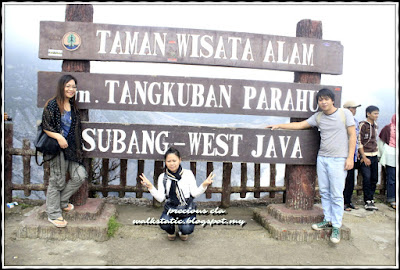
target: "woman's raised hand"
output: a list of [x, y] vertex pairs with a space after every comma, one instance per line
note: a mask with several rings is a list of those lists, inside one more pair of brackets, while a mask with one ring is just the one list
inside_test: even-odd
[[204, 188], [206, 188], [211, 184], [213, 183], [213, 179], [215, 175], [212, 171], [207, 178], [202, 184]]
[[146, 177], [143, 172], [141, 175], [138, 176], [141, 178], [142, 181], [141, 182], [142, 186], [143, 185], [149, 189], [152, 189], [153, 185], [152, 184]]

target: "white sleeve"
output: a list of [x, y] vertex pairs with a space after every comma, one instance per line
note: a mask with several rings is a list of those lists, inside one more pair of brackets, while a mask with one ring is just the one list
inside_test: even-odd
[[187, 171], [190, 173], [188, 173], [190, 193], [192, 196], [196, 198], [197, 197], [205, 192], [207, 188], [204, 188], [202, 184], [199, 185], [201, 186], [197, 186], [196, 180], [194, 176], [192, 171], [190, 170]]
[[162, 202], [166, 199], [164, 185], [163, 183], [164, 173], [163, 173], [159, 175], [158, 180], [158, 188], [157, 190], [153, 184], [153, 188], [150, 190], [149, 191], [154, 198], [161, 203]]

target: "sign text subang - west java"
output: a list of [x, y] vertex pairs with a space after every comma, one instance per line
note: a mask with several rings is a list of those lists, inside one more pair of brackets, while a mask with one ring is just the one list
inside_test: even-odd
[[[340, 105], [341, 87], [335, 86], [326, 86], [307, 84], [259, 81], [186, 77], [131, 75], [99, 74], [76, 72], [78, 73], [68, 73], [76, 77], [78, 82], [77, 101], [81, 109], [121, 110], [130, 111], [152, 111], [175, 112], [237, 114], [248, 115], [262, 115], [307, 118], [317, 111], [318, 107], [316, 96], [317, 91], [324, 87], [332, 90], [335, 94], [335, 103]], [[43, 107], [45, 103], [54, 93], [54, 86], [63, 73], [53, 72], [38, 72], [38, 107]]]
[[129, 159], [149, 159], [162, 160], [164, 152], [171, 146], [179, 147], [183, 160], [227, 162], [283, 163], [290, 164], [315, 164], [319, 141], [319, 134], [314, 129], [308, 130], [277, 130], [237, 128], [221, 128], [209, 127], [146, 125], [132, 124], [98, 123], [82, 122], [85, 156], [90, 157], [124, 158]]
[[[133, 26], [76, 22], [56, 22], [42, 21], [40, 25], [40, 38], [39, 57], [43, 59], [59, 59], [105, 61], [124, 61], [170, 63], [254, 68], [290, 71], [328, 73], [326, 74], [342, 74], [343, 52], [343, 47], [340, 42], [298, 37], [289, 37], [232, 32], [176, 28]], [[66, 37], [69, 32], [74, 34]]]

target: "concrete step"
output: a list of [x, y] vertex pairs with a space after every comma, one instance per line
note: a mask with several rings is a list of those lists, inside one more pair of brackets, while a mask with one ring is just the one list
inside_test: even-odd
[[115, 205], [109, 204], [105, 204], [100, 214], [94, 219], [69, 220], [65, 218], [69, 224], [64, 228], [57, 228], [40, 214], [32, 214], [22, 221], [20, 223], [17, 232], [17, 238], [37, 238], [55, 240], [87, 240], [104, 241], [108, 240], [108, 235], [107, 235], [109, 219], [117, 213]]
[[[105, 204], [105, 200], [98, 198], [88, 198], [85, 204], [80, 206], [74, 206], [74, 210], [70, 212], [63, 211], [63, 216], [67, 221], [84, 220], [94, 220], [101, 215], [103, 209]], [[37, 215], [38, 215], [38, 219], [43, 219], [47, 220], [48, 216], [46, 210], [46, 203], [39, 208]]]
[[317, 223], [323, 221], [324, 216], [322, 208], [313, 205], [313, 209], [309, 210], [296, 210], [288, 208], [283, 204], [271, 204], [266, 207], [268, 213], [279, 221], [283, 223], [312, 223], [310, 224]]
[[[253, 212], [253, 218], [259, 223], [266, 229], [268, 230], [271, 235], [271, 237], [277, 240], [292, 241], [304, 241], [329, 240], [332, 230], [330, 229], [326, 229], [318, 231], [312, 229], [311, 227], [312, 223], [288, 223], [282, 222], [277, 219], [270, 214], [267, 210], [255, 209]], [[341, 240], [350, 240], [351, 230], [343, 224], [341, 230]]]

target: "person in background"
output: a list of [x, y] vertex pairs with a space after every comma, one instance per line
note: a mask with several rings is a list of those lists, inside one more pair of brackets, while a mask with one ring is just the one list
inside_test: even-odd
[[[47, 101], [44, 107], [42, 118], [42, 123], [43, 131], [50, 137], [56, 139], [61, 149], [60, 153], [54, 158], [50, 160], [50, 174], [49, 183], [46, 196], [46, 209], [48, 216], [48, 220], [57, 227], [66, 227], [67, 221], [62, 217], [62, 212], [68, 212], [73, 210], [74, 206], [68, 202], [70, 197], [76, 192], [85, 180], [87, 176], [86, 168], [83, 166], [82, 133], [80, 114], [75, 101], [75, 97], [77, 88], [77, 81], [72, 75], [63, 75], [59, 80], [56, 89], [55, 96]], [[70, 180], [66, 184], [66, 172], [68, 171], [70, 175]]]
[[394, 209], [396, 209], [396, 178], [395, 180], [396, 172], [396, 114], [394, 114], [391, 119], [391, 123], [385, 126], [381, 131], [379, 135], [378, 144], [378, 154], [379, 162], [383, 166], [385, 166], [386, 174], [387, 203]]
[[375, 106], [371, 105], [366, 108], [366, 120], [360, 122], [359, 127], [359, 142], [360, 164], [360, 169], [362, 174], [363, 180], [363, 191], [364, 195], [365, 209], [369, 211], [378, 210], [374, 203], [374, 195], [376, 188], [378, 180], [378, 147], [377, 143], [378, 131], [378, 126], [376, 122], [379, 116], [379, 108]]
[[[346, 211], [350, 211], [353, 209], [360, 209], [352, 203], [352, 196], [354, 188], [355, 174], [355, 169], [358, 169], [359, 165], [358, 158], [358, 144], [359, 126], [358, 128], [359, 123], [355, 117], [354, 118], [356, 130], [356, 136], [357, 140], [356, 145], [354, 156], [354, 165], [353, 169], [348, 170], [343, 194], [344, 196], [344, 210]], [[361, 104], [357, 104], [356, 102], [352, 101], [348, 101], [344, 103], [343, 108], [349, 109], [353, 115], [353, 116], [357, 115], [356, 114], [357, 108], [361, 106]]]
[[[204, 193], [209, 185], [214, 181], [212, 180], [215, 175], [212, 172], [200, 186], [197, 186], [195, 177], [191, 170], [182, 169], [181, 164], [182, 161], [180, 153], [177, 149], [171, 147], [166, 152], [164, 156], [165, 162], [165, 172], [158, 177], [158, 189], [148, 180], [144, 174], [140, 175], [141, 180], [141, 184], [147, 187], [151, 194], [157, 201], [162, 202], [167, 199], [163, 212], [160, 218], [160, 220], [164, 219], [170, 221], [176, 217], [172, 214], [168, 214], [167, 208], [175, 208], [179, 205], [187, 205], [191, 196], [195, 198]], [[189, 234], [193, 233], [195, 224], [186, 222], [190, 219], [191, 220], [195, 219], [195, 214], [182, 219], [183, 223], [178, 225], [179, 229], [178, 234], [181, 240], [186, 241], [188, 238]], [[175, 224], [161, 224], [160, 228], [167, 232], [168, 240], [172, 241], [176, 239]], [[164, 188], [164, 178], [166, 175], [166, 182]]]
[[321, 139], [320, 146], [317, 158], [317, 174], [322, 206], [324, 215], [324, 221], [312, 225], [312, 229], [317, 230], [322, 230], [326, 228], [332, 228], [332, 232], [330, 237], [330, 241], [335, 244], [340, 243], [340, 231], [344, 210], [344, 204], [343, 193], [347, 171], [353, 168], [354, 164], [354, 156], [356, 140], [356, 136], [354, 118], [349, 110], [339, 109], [334, 106], [335, 96], [331, 90], [325, 88], [318, 91], [316, 98], [319, 107], [322, 111], [314, 114], [306, 120], [299, 122], [295, 122], [268, 126], [265, 128], [278, 129], [292, 129], [296, 130], [314, 127], [319, 127]]
[[12, 118], [10, 117], [9, 116], [5, 111], [4, 114], [4, 121], [12, 121]]

